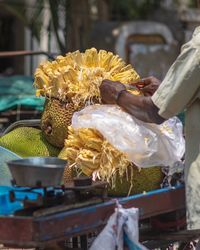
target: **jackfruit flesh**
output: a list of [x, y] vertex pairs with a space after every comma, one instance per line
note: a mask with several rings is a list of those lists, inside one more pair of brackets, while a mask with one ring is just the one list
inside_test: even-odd
[[[72, 53], [68, 53], [64, 56], [58, 56], [55, 61], [50, 62], [48, 61], [41, 63], [35, 72], [35, 79], [34, 84], [37, 88], [36, 95], [42, 95], [47, 97], [47, 101], [44, 107], [44, 110], [41, 121], [41, 128], [46, 139], [53, 145], [59, 147], [63, 147], [64, 141], [67, 137], [68, 133], [67, 128], [71, 123], [71, 119], [74, 112], [79, 110], [88, 105], [101, 102], [99, 87], [103, 79], [109, 79], [115, 81], [120, 81], [125, 84], [133, 82], [139, 78], [139, 76], [131, 65], [127, 65], [120, 57], [104, 50], [98, 51], [94, 48], [86, 50], [84, 54], [77, 51]], [[134, 94], [140, 94], [140, 92], [135, 89]]]
[[[97, 179], [107, 181], [110, 185], [109, 194], [116, 195], [123, 195], [139, 193], [145, 191], [149, 191], [160, 187], [163, 177], [163, 175], [160, 167], [154, 167], [146, 169], [138, 169], [133, 163], [129, 162], [126, 155], [118, 150], [107, 141], [103, 137], [97, 130], [88, 128], [74, 129], [69, 126], [69, 136], [65, 141], [65, 145], [58, 157], [64, 159], [68, 160], [69, 165], [73, 166], [78, 174], [83, 174], [89, 176], [93, 176], [93, 179]], [[69, 181], [69, 168], [64, 176], [64, 182]]]
[[[117, 183], [116, 176], [120, 179], [129, 178], [134, 175], [134, 171], [140, 172], [138, 168], [128, 161], [126, 155], [116, 149], [104, 139], [98, 131], [89, 129], [80, 129], [75, 131], [69, 126], [74, 112], [81, 109], [86, 106], [95, 103], [101, 103], [99, 87], [104, 79], [115, 81], [119, 81], [125, 84], [134, 82], [139, 79], [139, 76], [132, 66], [127, 64], [118, 56], [104, 50], [98, 51], [94, 48], [86, 50], [84, 54], [76, 51], [72, 53], [68, 53], [64, 56], [58, 56], [55, 61], [41, 63], [35, 73], [35, 79], [34, 84], [37, 89], [36, 95], [47, 96], [47, 100], [42, 117], [41, 127], [46, 139], [53, 145], [60, 147], [64, 146], [59, 156], [60, 158], [67, 159], [71, 167], [74, 167], [80, 173], [91, 176], [94, 178], [108, 181], [111, 185], [113, 191]], [[159, 167], [155, 170], [151, 168], [152, 172], [156, 177], [152, 183], [160, 183], [161, 171]], [[67, 168], [68, 170], [65, 176], [67, 182], [70, 178], [71, 168]], [[143, 178], [141, 190], [146, 191], [145, 182]], [[142, 95], [139, 91], [129, 91], [136, 95]], [[141, 177], [146, 170], [151, 176], [150, 170], [143, 169], [141, 173]], [[133, 183], [127, 179], [129, 188], [131, 188]], [[132, 172], [128, 171], [130, 165]]]
[[119, 56], [104, 50], [97, 51], [94, 47], [86, 50], [84, 54], [77, 51], [72, 53], [68, 53], [64, 56], [58, 56], [55, 61], [41, 63], [35, 72], [35, 79], [34, 84], [37, 88], [36, 95], [42, 95], [56, 98], [62, 101], [71, 101], [75, 105], [85, 105], [94, 101], [94, 100], [99, 103], [101, 102], [99, 87], [101, 84], [102, 80], [107, 79], [115, 81], [119, 81], [125, 84], [133, 82], [139, 78], [139, 76], [131, 65], [127, 65]]
[[60, 149], [57, 148], [48, 143], [44, 137], [41, 130], [36, 128], [28, 127], [19, 127], [4, 135], [5, 136], [0, 137], [0, 146], [1, 146], [8, 149], [13, 152], [22, 157], [46, 156], [58, 156]]

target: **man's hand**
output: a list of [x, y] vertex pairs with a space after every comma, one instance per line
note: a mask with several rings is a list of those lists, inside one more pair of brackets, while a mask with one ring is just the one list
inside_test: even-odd
[[123, 91], [121, 90], [126, 90], [126, 87], [122, 84], [120, 82], [116, 82], [108, 80], [103, 80], [101, 85], [100, 88], [100, 92], [102, 100], [103, 103], [110, 104], [116, 104], [116, 103], [118, 96], [119, 92]]
[[134, 83], [139, 90], [145, 95], [143, 96], [152, 96], [158, 88], [161, 82], [156, 78], [152, 76], [150, 77], [144, 78], [135, 82]]
[[[126, 91], [126, 87], [122, 84], [120, 82], [116, 82], [108, 80], [103, 80], [101, 85], [100, 88], [100, 93], [102, 98], [102, 102], [108, 104], [115, 104], [119, 105], [122, 109], [131, 115], [136, 117], [136, 118], [145, 122], [161, 124], [164, 120], [158, 113], [159, 110], [154, 104], [149, 96], [136, 96], [131, 93], [128, 91]], [[141, 87], [138, 80], [138, 85], [142, 89], [146, 88], [145, 89], [145, 93], [148, 92], [147, 94], [145, 95], [150, 95], [149, 93], [153, 93], [157, 89], [159, 85], [159, 81], [155, 78], [152, 77], [148, 78], [150, 77], [143, 79], [142, 84], [143, 84]], [[147, 91], [149, 85], [154, 87], [152, 87]], [[152, 92], [149, 92], [151, 89]]]

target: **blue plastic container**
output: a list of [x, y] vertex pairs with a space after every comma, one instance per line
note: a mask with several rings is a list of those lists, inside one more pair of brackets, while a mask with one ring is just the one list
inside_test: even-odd
[[[0, 186], [0, 216], [5, 215], [10, 215], [14, 213], [15, 211], [23, 208], [23, 200], [26, 196], [27, 197], [31, 200], [36, 200], [38, 196], [38, 194], [43, 194], [43, 190], [41, 189], [37, 189], [37, 191], [33, 192], [28, 192], [26, 188], [17, 188], [5, 186]], [[9, 198], [9, 192], [11, 191], [14, 190], [16, 199], [20, 201], [11, 202]]]
[[15, 202], [10, 202], [9, 197], [9, 191], [13, 190], [12, 189], [12, 187], [0, 186], [0, 215], [7, 215], [15, 213], [13, 212], [15, 211], [22, 208], [23, 207], [22, 203], [17, 201]]

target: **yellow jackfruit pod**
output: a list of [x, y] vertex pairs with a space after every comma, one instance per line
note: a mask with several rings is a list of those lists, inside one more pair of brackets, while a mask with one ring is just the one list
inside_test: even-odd
[[99, 167], [100, 156], [102, 156], [98, 152], [86, 149], [81, 149], [79, 152], [78, 157], [77, 155], [76, 161], [77, 165], [81, 166], [79, 167], [85, 166], [83, 167], [87, 167], [92, 170], [93, 170], [93, 171]]
[[37, 83], [37, 88], [42, 88], [40, 89], [47, 87], [49, 83], [49, 79], [50, 80], [48, 76], [43, 72], [42, 72], [39, 68], [35, 74], [35, 80]]
[[[127, 65], [118, 55], [114, 55], [112, 52], [108, 52], [104, 50], [97, 51], [95, 48], [91, 48], [82, 53], [78, 51], [68, 53], [64, 56], [58, 56], [55, 61], [49, 62], [49, 61], [41, 63], [35, 73], [35, 78], [34, 85], [38, 88], [44, 90], [39, 92], [43, 95], [54, 97], [64, 101], [69, 98], [73, 101], [81, 104], [94, 97], [100, 100], [99, 87], [103, 79], [117, 80], [121, 80], [124, 82], [130, 82], [140, 78], [131, 65]], [[45, 87], [44, 85], [48, 86], [49, 88]]]
[[79, 154], [79, 150], [78, 150], [74, 148], [70, 147], [71, 148], [67, 148], [67, 150], [65, 149], [61, 150], [60, 155], [59, 153], [59, 158], [61, 158], [69, 161], [69, 165], [73, 163], [74, 163], [75, 160]]
[[88, 168], [89, 167], [82, 166], [82, 173], [87, 176], [91, 176], [93, 172], [93, 170]]

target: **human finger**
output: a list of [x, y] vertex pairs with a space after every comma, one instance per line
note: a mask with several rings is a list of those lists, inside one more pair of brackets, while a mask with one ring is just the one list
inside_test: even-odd
[[131, 83], [130, 84], [130, 85], [137, 86], [144, 86], [144, 80], [142, 79], [140, 79]]
[[150, 85], [148, 85], [141, 89], [141, 90], [145, 96], [153, 95], [158, 88], [158, 85], [152, 84]]
[[151, 77], [148, 77], [141, 79], [141, 82], [143, 85], [144, 86], [152, 84], [159, 84], [160, 82], [160, 80], [153, 76], [149, 76]]

